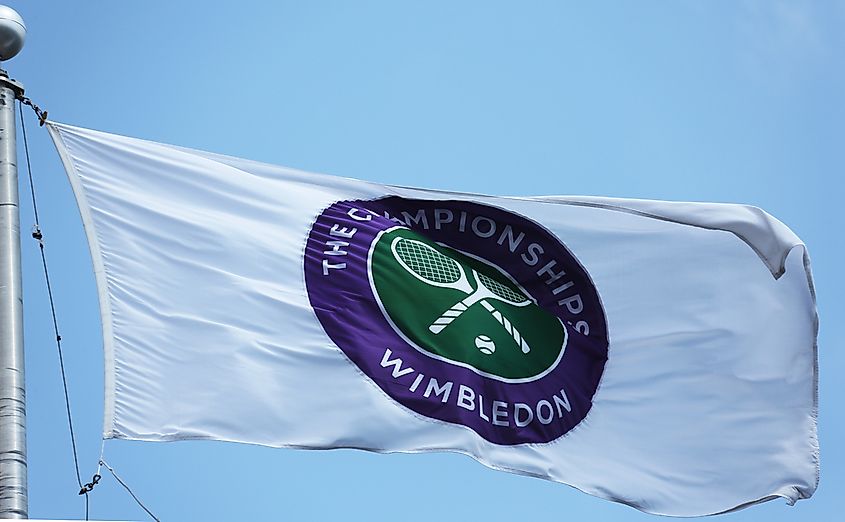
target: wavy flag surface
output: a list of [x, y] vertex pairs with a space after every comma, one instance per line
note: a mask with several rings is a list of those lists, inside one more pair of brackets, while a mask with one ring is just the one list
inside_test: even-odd
[[782, 496], [791, 502], [812, 496], [818, 482], [816, 310], [808, 257], [801, 240], [779, 221], [759, 209], [740, 205], [574, 197], [499, 197], [390, 186], [311, 173], [59, 124], [48, 124], [74, 190], [89, 242], [99, 294], [106, 364], [104, 438], [157, 441], [207, 439], [301, 448], [355, 448], [383, 452], [453, 451], [470, 455], [488, 467], [548, 479], [652, 513], [687, 516], [713, 514]]

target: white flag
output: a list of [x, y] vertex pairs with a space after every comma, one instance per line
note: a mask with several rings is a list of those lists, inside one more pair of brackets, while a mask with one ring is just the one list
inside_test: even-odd
[[574, 197], [498, 197], [396, 187], [305, 172], [52, 123], [49, 127], [74, 189], [90, 245], [99, 293], [105, 344], [106, 381], [104, 437], [152, 441], [210, 439], [299, 448], [356, 448], [384, 452], [454, 451], [469, 455], [492, 468], [550, 479], [654, 514], [709, 515], [781, 496], [791, 502], [812, 496], [818, 481], [816, 312], [808, 258], [800, 240], [783, 224], [757, 208], [733, 205]]

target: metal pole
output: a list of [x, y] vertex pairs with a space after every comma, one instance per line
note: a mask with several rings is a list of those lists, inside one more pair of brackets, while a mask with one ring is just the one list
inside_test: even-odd
[[[23, 87], [0, 69], [0, 518], [28, 518], [28, 503], [26, 450], [23, 324], [23, 311], [20, 242], [18, 180], [17, 169], [15, 101], [23, 95]], [[4, 61], [16, 56], [23, 46], [26, 30], [23, 20], [18, 13], [9, 7], [0, 5], [0, 60]]]
[[23, 309], [21, 271], [18, 182], [17, 168], [15, 103], [17, 96], [23, 92], [22, 87], [8, 77], [5, 71], [0, 70], [0, 518], [28, 518], [26, 449], [23, 326]]

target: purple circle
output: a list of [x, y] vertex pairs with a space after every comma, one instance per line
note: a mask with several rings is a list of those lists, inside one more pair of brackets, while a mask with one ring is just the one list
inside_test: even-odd
[[[566, 433], [583, 420], [589, 410], [607, 359], [608, 340], [606, 321], [598, 293], [585, 269], [556, 236], [529, 218], [495, 207], [466, 201], [407, 199], [393, 196], [376, 200], [339, 201], [329, 206], [316, 219], [307, 239], [304, 262], [305, 283], [312, 308], [328, 336], [366, 376], [395, 401], [424, 417], [466, 426], [488, 441], [503, 445], [551, 442]], [[483, 258], [505, 270], [543, 309], [559, 318], [567, 329], [568, 341], [562, 358], [550, 371], [529, 382], [506, 382], [424, 354], [403, 339], [385, 317], [370, 286], [368, 260], [370, 248], [380, 233], [398, 225], [406, 226], [434, 241]]]

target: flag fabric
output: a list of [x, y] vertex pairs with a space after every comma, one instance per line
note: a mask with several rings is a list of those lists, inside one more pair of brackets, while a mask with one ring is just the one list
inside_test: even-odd
[[156, 441], [207, 439], [296, 448], [354, 448], [382, 452], [452, 451], [470, 455], [488, 467], [552, 480], [652, 513], [686, 516], [714, 514], [782, 496], [791, 503], [812, 496], [818, 482], [816, 309], [807, 251], [792, 230], [758, 208], [731, 204], [685, 203], [588, 197], [499, 197], [392, 186], [305, 172], [50, 122], [49, 128], [75, 193], [90, 246], [101, 309], [105, 359], [104, 438]]

